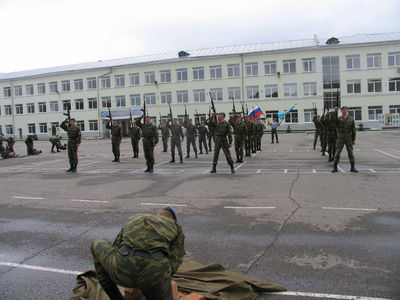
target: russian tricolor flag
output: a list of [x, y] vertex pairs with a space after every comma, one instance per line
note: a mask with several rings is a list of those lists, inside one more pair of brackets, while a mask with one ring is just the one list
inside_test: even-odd
[[263, 114], [263, 113], [260, 107], [256, 106], [248, 113], [249, 118], [250, 117], [252, 117], [257, 118]]

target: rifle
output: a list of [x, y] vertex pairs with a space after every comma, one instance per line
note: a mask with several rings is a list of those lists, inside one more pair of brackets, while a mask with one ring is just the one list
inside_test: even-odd
[[236, 116], [236, 110], [235, 106], [234, 97], [231, 97], [231, 98], [233, 102], [232, 112], [234, 113], [234, 116]]
[[159, 111], [159, 121], [161, 125], [162, 122], [161, 113]]
[[185, 118], [184, 122], [187, 127], [188, 123], [188, 116], [187, 112], [186, 103], [184, 107], [185, 107]]
[[246, 123], [247, 121], [245, 114], [244, 103], [245, 102], [241, 102], [242, 110], [243, 118]]
[[69, 122], [71, 118], [70, 109], [71, 111], [71, 104], [69, 103], [67, 103], [67, 113], [63, 113], [63, 115], [67, 116], [68, 120]]
[[171, 124], [173, 120], [173, 116], [171, 107], [170, 103], [168, 103], [169, 107], [170, 115], [169, 113], [171, 122]]
[[146, 100], [144, 95], [143, 110], [142, 108], [143, 116], [143, 122], [145, 125], [146, 115]]
[[196, 118], [196, 123], [199, 124], [200, 124], [200, 119], [197, 109], [195, 109], [196, 116], [195, 114]]
[[110, 105], [107, 106], [109, 114], [108, 116], [110, 120], [110, 125], [112, 125], [112, 115], [110, 109]]
[[313, 107], [313, 112], [315, 117], [317, 114], [317, 108], [316, 103], [312, 103]]
[[339, 107], [339, 90], [337, 87], [336, 100], [336, 107]]
[[246, 103], [246, 115], [247, 117], [249, 113], [248, 109], [248, 105]]
[[[211, 102], [211, 107], [213, 112], [216, 114], [216, 109], [214, 103], [211, 92], [210, 90], [209, 94]], [[216, 115], [215, 116], [215, 122], [216, 120]]]

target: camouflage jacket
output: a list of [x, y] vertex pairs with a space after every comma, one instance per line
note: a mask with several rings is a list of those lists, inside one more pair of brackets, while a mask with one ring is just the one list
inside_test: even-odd
[[260, 136], [263, 135], [265, 126], [261, 123], [256, 123], [255, 126], [256, 130], [256, 134]]
[[213, 120], [209, 120], [209, 125], [214, 128], [214, 133], [216, 138], [220, 137], [224, 138], [228, 137], [228, 140], [229, 144], [232, 144], [232, 137], [231, 128], [230, 124], [226, 121], [225, 120], [216, 122]]
[[182, 263], [185, 252], [184, 247], [184, 240], [185, 238], [181, 226], [174, 221], [166, 217], [158, 216], [147, 214], [139, 214], [131, 217], [126, 221], [116, 239], [114, 245], [118, 247], [125, 245], [131, 246], [135, 249], [150, 252], [160, 250], [166, 254], [170, 262], [172, 274], [174, 274]]
[[141, 121], [142, 117], [141, 117], [136, 120], [136, 124], [141, 130], [143, 139], [155, 143], [153, 144], [157, 144], [159, 139], [157, 127], [153, 124], [152, 123], [148, 124], [142, 124]]
[[344, 136], [351, 135], [352, 140], [354, 143], [356, 136], [356, 132], [354, 119], [350, 116], [344, 117], [345, 116], [341, 116], [339, 117], [338, 117], [336, 122], [336, 126], [338, 137]]
[[77, 145], [81, 143], [81, 132], [78, 126], [74, 125], [75, 126], [70, 127], [68, 123], [69, 121], [67, 120], [69, 119], [65, 120], [61, 123], [60, 127], [67, 132], [68, 139], [68, 143], [69, 145], [73, 145], [73, 144]]
[[254, 123], [253, 123], [249, 121], [247, 122], [245, 122], [247, 134], [249, 136], [253, 136], [254, 134]]
[[231, 119], [230, 117], [229, 122], [234, 130], [234, 133], [235, 137], [243, 137], [247, 136], [247, 129], [246, 122], [242, 121], [238, 123], [232, 118]]
[[113, 140], [119, 140], [119, 142], [122, 138], [122, 130], [120, 126], [118, 125], [113, 125], [109, 123], [106, 126], [106, 128], [111, 130], [111, 136]]
[[142, 136], [141, 131], [139, 127], [129, 127], [130, 135], [131, 139], [134, 140], [140, 140], [141, 136]]
[[321, 127], [321, 123], [320, 120], [318, 120], [317, 116], [314, 116], [313, 121], [315, 127], [317, 131], [320, 131]]
[[170, 132], [168, 127], [166, 126], [162, 127], [164, 126], [161, 126], [161, 123], [158, 127], [159, 130], [161, 130], [161, 133], [162, 137], [168, 137], [170, 136]]
[[186, 135], [188, 138], [193, 138], [197, 137], [197, 133], [196, 126], [192, 124], [188, 124], [183, 126], [187, 129], [185, 130], [187, 130]]
[[184, 137], [182, 127], [180, 124], [170, 124], [170, 121], [167, 125], [167, 127], [171, 130], [171, 134], [172, 138], [177, 138], [181, 137], [183, 139]]
[[209, 132], [208, 131], [207, 127], [203, 126], [197, 126], [197, 130], [199, 134], [199, 137], [207, 137]]

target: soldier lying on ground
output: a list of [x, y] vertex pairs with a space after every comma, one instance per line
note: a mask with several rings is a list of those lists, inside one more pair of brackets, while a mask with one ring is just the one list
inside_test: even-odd
[[3, 159], [6, 159], [16, 157], [15, 153], [9, 149], [8, 145], [6, 146], [4, 146], [7, 141], [8, 144], [8, 139], [5, 139], [3, 133], [0, 133], [0, 154]]
[[34, 144], [33, 142], [35, 137], [31, 135], [28, 135], [27, 140], [26, 138], [25, 143], [27, 146], [27, 155], [37, 155], [41, 153], [43, 152], [40, 150], [34, 149], [33, 144]]
[[50, 138], [50, 141], [52, 145], [51, 152], [55, 152], [54, 149], [55, 147], [58, 153], [61, 150], [66, 150], [67, 148], [67, 144], [62, 145], [61, 142], [61, 137], [57, 136], [53, 138]]

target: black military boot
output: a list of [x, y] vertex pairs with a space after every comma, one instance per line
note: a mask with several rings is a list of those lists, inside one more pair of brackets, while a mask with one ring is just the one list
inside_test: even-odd
[[188, 153], [187, 156], [184, 158], [190, 158], [190, 155]]
[[103, 289], [108, 296], [109, 296], [110, 300], [124, 300], [125, 298], [121, 293], [116, 285], [112, 285], [114, 286], [109, 286], [103, 287]]
[[206, 154], [208, 154], [208, 150], [206, 148], [205, 152], [206, 150]]
[[334, 161], [332, 159], [332, 157], [331, 152], [328, 152], [329, 158], [328, 157], [328, 162]]
[[114, 156], [114, 160], [111, 162], [117, 162], [117, 156]]
[[322, 155], [320, 156], [325, 156], [325, 150], [322, 150]]
[[153, 173], [154, 172], [154, 168], [153, 165], [149, 165], [149, 166], [148, 170], [149, 168], [148, 172], [150, 173]]
[[116, 162], [120, 162], [120, 155], [117, 155], [116, 160]]
[[240, 163], [240, 158], [237, 154], [237, 161], [236, 159], [235, 163]]
[[198, 158], [198, 155], [196, 151], [195, 154], [195, 158]]
[[216, 164], [213, 164], [212, 171], [211, 169], [210, 173], [216, 173]]
[[175, 157], [173, 155], [172, 158], [170, 162], [168, 163], [175, 163]]
[[72, 164], [71, 166], [70, 164], [70, 168], [65, 171], [67, 172], [71, 172], [73, 168]]
[[356, 173], [358, 173], [358, 171], [359, 170], [355, 169], [354, 163], [351, 163], [351, 170], [349, 171]]
[[337, 173], [338, 172], [337, 165], [339, 164], [335, 163], [334, 164], [333, 168], [331, 172], [333, 173]]
[[203, 154], [202, 149], [201, 151], [200, 149], [199, 154]]
[[149, 172], [150, 167], [147, 163], [147, 167], [145, 171], [143, 172]]
[[180, 156], [180, 163], [183, 163], [183, 156]]
[[74, 174], [77, 170], [77, 165], [74, 165], [72, 169], [71, 168], [71, 172], [74, 172]]
[[231, 174], [234, 174], [235, 173], [235, 169], [233, 164], [230, 165], [231, 170]]

